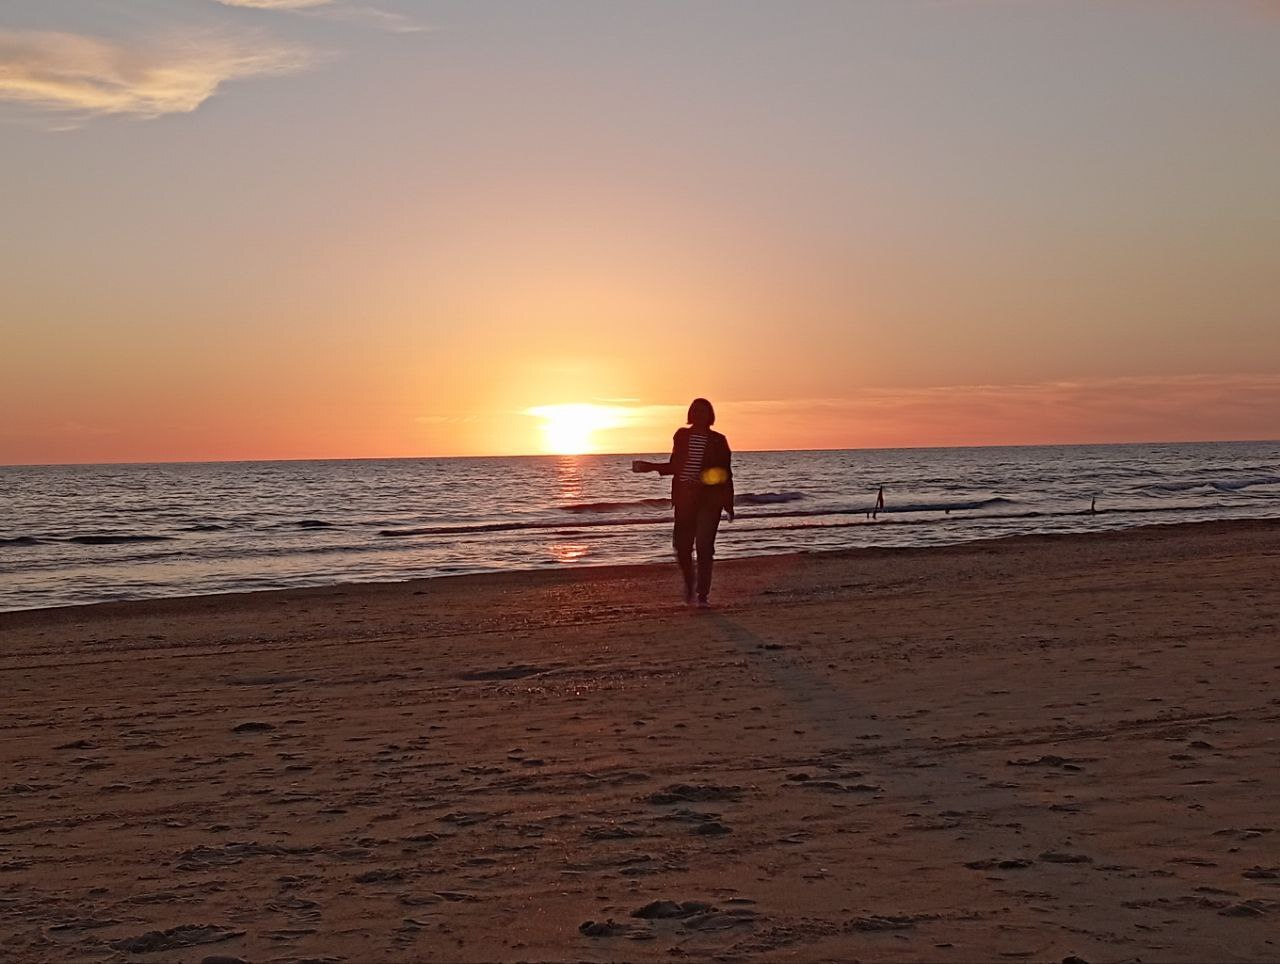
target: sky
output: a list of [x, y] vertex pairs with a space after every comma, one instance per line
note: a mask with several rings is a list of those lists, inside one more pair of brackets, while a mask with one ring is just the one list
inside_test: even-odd
[[664, 450], [691, 397], [710, 397], [735, 450], [1278, 438], [1280, 419], [1280, 4], [1258, 0], [647, 0], [629, 3], [544, 0], [4, 0], [0, 27], [0, 463], [419, 456]]

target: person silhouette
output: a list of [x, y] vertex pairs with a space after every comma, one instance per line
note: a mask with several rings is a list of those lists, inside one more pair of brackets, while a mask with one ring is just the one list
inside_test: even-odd
[[[685, 605], [697, 600], [698, 608], [708, 608], [714, 558], [714, 545], [723, 511], [731, 522], [734, 518], [734, 496], [730, 448], [725, 436], [711, 428], [715, 421], [715, 410], [706, 398], [695, 398], [687, 411], [688, 426], [675, 431], [670, 461], [659, 463], [637, 460], [632, 463], [633, 472], [655, 472], [672, 476], [671, 497], [674, 509], [673, 545], [683, 579]], [[694, 563], [695, 546], [697, 553], [696, 570]]]

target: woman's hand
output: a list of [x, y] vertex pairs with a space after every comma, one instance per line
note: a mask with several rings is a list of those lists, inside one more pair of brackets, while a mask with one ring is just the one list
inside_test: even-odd
[[631, 464], [631, 469], [633, 473], [644, 473], [656, 470], [650, 462], [642, 460], [633, 460]]
[[733, 507], [726, 507], [725, 510], [729, 522], [733, 522], [735, 517], [735, 511]]

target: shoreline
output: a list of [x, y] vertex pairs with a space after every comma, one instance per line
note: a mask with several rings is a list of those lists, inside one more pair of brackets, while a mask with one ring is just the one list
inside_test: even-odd
[[[501, 580], [550, 575], [560, 578], [600, 578], [612, 573], [622, 576], [652, 575], [673, 570], [674, 561], [649, 563], [581, 565], [572, 566], [554, 565], [524, 569], [509, 569], [469, 573], [448, 573], [401, 580], [339, 581], [303, 586], [181, 594], [4, 610], [0, 610], [0, 630], [7, 622], [18, 617], [91, 612], [110, 608], [174, 604], [179, 605], [196, 600], [232, 600], [275, 594], [311, 594], [365, 587], [416, 587], [421, 584], [447, 580], [476, 580], [479, 585], [490, 579]], [[1280, 526], [1280, 517], [1154, 523], [1080, 532], [1024, 533], [965, 540], [937, 545], [854, 547], [805, 551], [769, 552], [716, 559], [717, 586], [722, 586], [724, 571], [755, 564], [767, 565], [770, 560], [876, 557], [880, 554], [946, 553], [999, 544], [1015, 544], [1039, 540], [1110, 539], [1130, 534], [1187, 531], [1208, 531], [1221, 526], [1225, 532], [1236, 526], [1243, 532], [1255, 527]]]
[[1274, 687], [1280, 631], [1280, 520], [1017, 537], [941, 548], [845, 550], [728, 560], [717, 575], [718, 608], [704, 613], [677, 605], [675, 566], [597, 567], [116, 603], [0, 614], [0, 958], [28, 961], [299, 961], [928, 960], [1275, 960], [1280, 909], [1280, 828], [1265, 806], [1280, 790], [1273, 746], [1280, 706]]

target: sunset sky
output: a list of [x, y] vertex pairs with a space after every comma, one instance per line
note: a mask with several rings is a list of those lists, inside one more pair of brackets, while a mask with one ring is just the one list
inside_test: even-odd
[[1254, 438], [1280, 437], [1280, 3], [1249, 0], [908, 0], [601, 2], [346, 0], [3, 0], [0, 36], [0, 463], [507, 454], [574, 448], [626, 452], [661, 451], [694, 395], [711, 397], [736, 449]]

